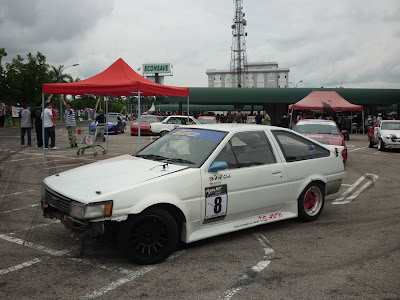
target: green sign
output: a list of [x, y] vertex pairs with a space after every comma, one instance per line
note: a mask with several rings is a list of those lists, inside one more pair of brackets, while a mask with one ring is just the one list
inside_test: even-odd
[[165, 73], [170, 73], [171, 71], [170, 64], [168, 63], [165, 63], [161, 64], [143, 64], [143, 74]]

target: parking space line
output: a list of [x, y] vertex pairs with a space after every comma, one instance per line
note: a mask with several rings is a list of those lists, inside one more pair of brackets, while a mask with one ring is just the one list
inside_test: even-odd
[[19, 238], [12, 237], [5, 234], [0, 234], [0, 238], [7, 241], [23, 246], [33, 249], [41, 251], [49, 254], [53, 256], [62, 256], [73, 250], [77, 249], [79, 247], [74, 247], [67, 249], [61, 250], [57, 250], [53, 249], [43, 246], [39, 245], [23, 240]]
[[0, 195], [0, 197], [4, 197], [9, 196], [19, 195], [25, 193], [33, 192], [36, 190], [26, 190], [28, 191], [24, 191], [12, 193], [10, 194]]
[[35, 229], [44, 227], [58, 223], [62, 222], [59, 220], [55, 220], [57, 221], [50, 221], [50, 223], [45, 223], [31, 226], [14, 232], [10, 233], [7, 234], [12, 235], [23, 232], [28, 231]]
[[34, 258], [33, 260], [27, 261], [23, 263], [17, 265], [9, 268], [0, 270], [0, 276], [4, 275], [8, 273], [22, 269], [26, 267], [28, 267], [40, 262], [44, 259], [48, 258], [49, 257], [46, 257], [42, 258]]
[[358, 151], [359, 150], [367, 148], [369, 146], [363, 146], [365, 147], [361, 147], [356, 149], [348, 150], [348, 152]]
[[30, 205], [26, 207], [18, 208], [5, 211], [1, 212], [0, 213], [1, 214], [3, 214], [17, 211], [26, 209], [35, 207], [41, 205], [39, 204], [32, 204], [34, 205]]
[[[118, 280], [111, 283], [106, 286], [86, 295], [80, 298], [81, 299], [83, 300], [94, 299], [103, 295], [110, 291], [111, 291], [123, 285], [124, 284], [134, 280], [157, 268], [157, 266], [152, 265], [154, 266], [148, 266], [143, 268], [138, 271], [131, 271], [128, 276], [118, 279]], [[181, 250], [181, 251], [176, 252], [169, 257], [166, 261], [169, 261], [176, 258], [185, 252], [187, 252], [185, 250]]]
[[269, 242], [265, 236], [259, 233], [252, 233], [257, 239], [260, 243], [264, 251], [264, 255], [262, 260], [261, 260], [254, 266], [244, 275], [243, 275], [233, 287], [225, 291], [222, 296], [219, 297], [219, 299], [228, 300], [230, 299], [237, 293], [245, 286], [250, 284], [253, 278], [270, 264], [274, 256], [274, 251], [271, 247]]
[[[360, 195], [360, 194], [374, 183], [378, 177], [377, 175], [373, 174], [366, 174], [362, 176], [344, 192], [342, 193], [343, 194], [331, 203], [335, 205], [340, 204], [346, 204], [350, 202]], [[355, 192], [352, 194], [353, 190], [362, 183], [366, 178], [367, 182], [360, 188]]]
[[92, 266], [106, 270], [126, 275], [128, 275], [132, 273], [132, 271], [115, 266], [109, 265], [105, 265], [100, 263], [95, 260], [84, 259], [82, 258], [69, 257], [68, 259], [78, 263], [80, 263]]

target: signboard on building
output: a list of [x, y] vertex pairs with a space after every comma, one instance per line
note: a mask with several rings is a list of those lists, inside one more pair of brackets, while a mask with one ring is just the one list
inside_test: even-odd
[[142, 65], [142, 69], [143, 75], [148, 74], [163, 73], [161, 74], [171, 73], [171, 64], [167, 63], [155, 63], [153, 64], [144, 64]]

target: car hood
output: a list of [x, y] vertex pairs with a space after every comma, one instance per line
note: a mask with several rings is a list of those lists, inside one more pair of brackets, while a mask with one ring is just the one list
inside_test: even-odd
[[380, 131], [382, 135], [385, 135], [391, 137], [389, 136], [394, 135], [399, 138], [400, 138], [400, 130], [382, 130]]
[[186, 169], [189, 167], [171, 164], [166, 165], [165, 163], [134, 157], [130, 155], [123, 155], [114, 158], [108, 159], [73, 169], [57, 174], [45, 178], [44, 183], [52, 190], [62, 195], [74, 200], [85, 203], [89, 203], [115, 192], [127, 189], [139, 183]]
[[342, 136], [338, 135], [322, 134], [305, 133], [302, 135], [304, 135], [319, 142], [323, 144], [336, 145], [343, 145], [343, 140]]

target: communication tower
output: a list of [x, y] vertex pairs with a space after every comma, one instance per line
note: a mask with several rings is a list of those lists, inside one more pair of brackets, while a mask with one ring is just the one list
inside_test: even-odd
[[246, 20], [244, 19], [245, 15], [242, 10], [243, 8], [243, 0], [234, 0], [235, 7], [235, 11], [233, 20], [232, 31], [232, 41], [231, 54], [230, 71], [232, 75], [232, 82], [233, 86], [238, 88], [245, 87], [245, 78], [244, 74], [247, 73], [247, 67], [248, 69], [247, 61], [246, 46], [246, 42], [245, 37], [247, 36], [247, 32], [245, 32], [245, 27], [247, 24]]

